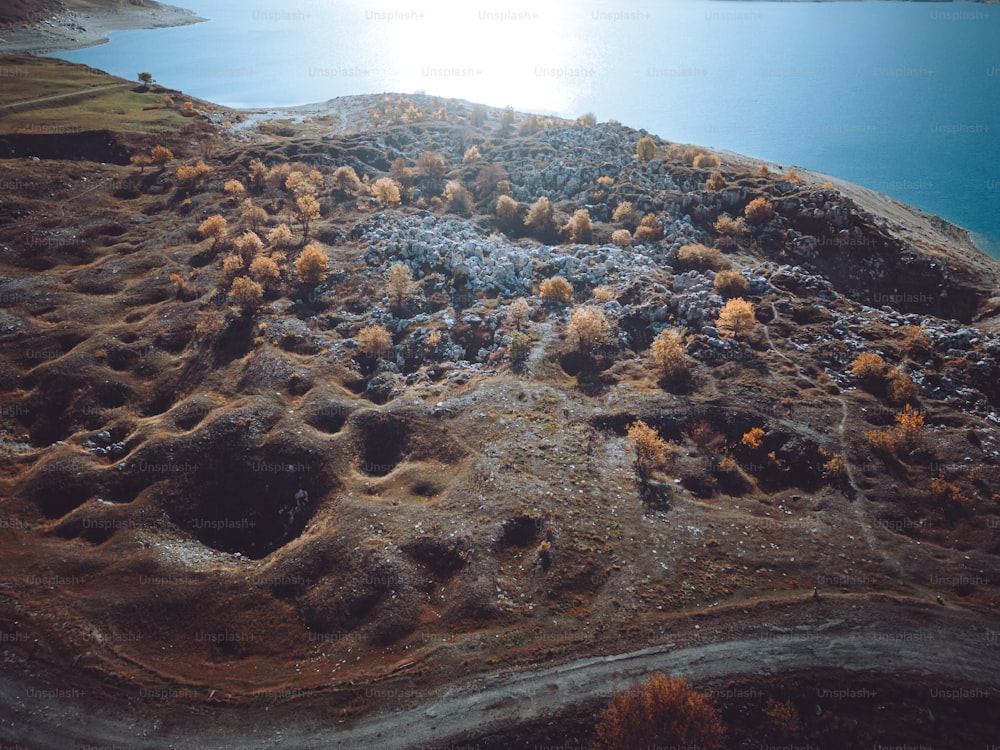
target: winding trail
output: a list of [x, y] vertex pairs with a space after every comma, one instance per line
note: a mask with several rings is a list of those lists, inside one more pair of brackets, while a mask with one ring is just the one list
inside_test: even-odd
[[[866, 517], [862, 503], [856, 501], [865, 499], [865, 495], [856, 483], [851, 465], [847, 459], [849, 447], [845, 433], [845, 428], [849, 414], [847, 401], [840, 394], [835, 397], [841, 408], [841, 417], [838, 423], [837, 432], [841, 455], [843, 459], [845, 478], [851, 491], [850, 501], [859, 527], [867, 545], [874, 555], [878, 546], [871, 524]], [[796, 362], [777, 348], [774, 344], [767, 324], [762, 324], [766, 341], [771, 350], [778, 356], [793, 365], [798, 372], [799, 376], [813, 384], [818, 390], [823, 388], [812, 378], [801, 370]], [[773, 301], [771, 301], [772, 320], [778, 320], [779, 314]]]
[[133, 750], [232, 750], [236, 748], [374, 748], [396, 750], [451, 743], [558, 713], [573, 705], [602, 698], [623, 689], [649, 671], [659, 670], [698, 681], [726, 678], [748, 678], [793, 669], [874, 671], [950, 678], [993, 687], [1000, 687], [1000, 649], [986, 647], [986, 633], [975, 628], [935, 628], [898, 632], [879, 631], [877, 626], [847, 627], [839, 619], [771, 631], [766, 637], [710, 643], [679, 649], [670, 643], [626, 653], [581, 659], [556, 666], [497, 677], [480, 677], [429, 693], [420, 702], [405, 709], [363, 717], [355, 726], [323, 724], [308, 720], [263, 723], [260, 707], [235, 715], [234, 709], [222, 709], [209, 719], [178, 706], [167, 720], [102, 716], [59, 700], [51, 707], [14, 680], [0, 675], [0, 738], [41, 750], [91, 745], [128, 747]]

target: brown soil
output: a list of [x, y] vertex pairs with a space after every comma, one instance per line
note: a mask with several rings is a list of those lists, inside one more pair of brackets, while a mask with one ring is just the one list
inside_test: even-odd
[[[986, 632], [997, 621], [998, 544], [996, 386], [977, 380], [974, 364], [942, 354], [910, 356], [896, 327], [846, 294], [858, 270], [828, 257], [812, 259], [839, 292], [822, 299], [775, 266], [794, 251], [774, 233], [726, 252], [734, 266], [766, 270], [774, 293], [754, 296], [761, 336], [732, 361], [710, 359], [704, 337], [692, 336], [693, 380], [675, 393], [657, 382], [644, 347], [608, 349], [596, 361], [570, 355], [563, 316], [535, 299], [535, 347], [527, 373], [512, 373], [499, 354], [483, 367], [466, 369], [407, 351], [416, 380], [397, 392], [371, 390], [374, 364], [343, 346], [384, 302], [383, 280], [369, 269], [364, 223], [379, 215], [371, 200], [323, 194], [323, 216], [310, 230], [331, 256], [330, 294], [318, 299], [295, 279], [291, 259], [281, 259], [284, 281], [253, 317], [240, 314], [226, 301], [222, 250], [196, 232], [205, 217], [220, 212], [238, 227], [239, 209], [222, 184], [246, 177], [251, 158], [332, 169], [350, 163], [373, 181], [390, 169], [384, 140], [431, 128], [425, 123], [364, 130], [379, 121], [367, 99], [295, 122], [284, 114], [265, 128], [238, 128], [249, 113], [202, 113], [187, 134], [88, 133], [59, 140], [59, 151], [0, 159], [0, 300], [0, 560], [0, 633], [6, 675], [25, 684], [76, 686], [92, 710], [112, 696], [136, 716], [175, 722], [235, 706], [231, 720], [266, 729], [259, 702], [283, 695], [271, 716], [333, 724], [414, 702], [462, 676], [478, 678], [672, 642], [736, 640], [769, 625], [844, 619], [894, 634], [934, 623], [949, 632]], [[800, 694], [838, 676], [810, 671], [746, 681], [762, 693], [749, 702], [721, 702], [735, 738], [755, 736], [761, 695], [794, 697], [809, 737], [832, 746], [850, 735], [901, 740], [947, 730], [985, 741], [996, 725], [980, 717], [996, 698], [968, 704], [921, 701], [919, 685], [952, 685], [929, 674], [923, 683], [896, 680], [891, 660], [879, 673], [850, 676], [849, 685], [873, 685], [887, 700], [818, 714]], [[898, 263], [894, 284], [923, 284], [937, 260], [949, 263], [952, 296], [941, 316], [994, 327], [997, 264], [967, 248], [954, 228], [896, 205], [874, 217], [882, 202], [855, 190], [851, 211], [868, 251]], [[863, 435], [893, 422], [894, 406], [846, 378], [850, 352], [830, 326], [853, 315], [870, 347], [931, 376], [941, 371], [968, 390], [947, 400], [918, 399], [929, 425], [912, 451], [880, 457]], [[625, 429], [640, 417], [678, 448], [656, 506], [640, 497]], [[446, 122], [433, 125], [439, 141], [487, 140], [499, 112], [477, 131], [460, 103]], [[731, 184], [762, 192], [780, 190], [734, 159], [722, 166]], [[294, 222], [281, 187], [250, 196], [274, 222]], [[178, 158], [166, 168], [130, 166], [127, 159], [161, 141]], [[211, 177], [191, 190], [178, 184], [176, 167], [200, 159], [214, 168]], [[482, 295], [464, 306], [484, 317], [510, 301]], [[823, 463], [833, 453], [849, 464], [843, 479], [824, 476]], [[782, 197], [791, 205], [819, 189], [812, 176]], [[744, 433], [760, 425], [767, 436], [758, 450], [741, 443]], [[519, 731], [521, 737], [558, 736], [544, 721]], [[475, 351], [488, 339], [457, 329], [451, 334]], [[29, 703], [17, 720], [45, 723], [45, 710]], [[590, 708], [564, 724], [584, 739]], [[930, 487], [939, 474], [957, 489], [949, 500]], [[669, 163], [677, 181], [698, 178], [697, 169]], [[820, 588], [824, 619], [812, 614], [814, 585]], [[806, 224], [789, 208], [783, 231]], [[491, 226], [485, 205], [468, 221]], [[409, 323], [395, 338], [401, 346], [419, 325]], [[727, 452], [739, 464], [733, 472], [718, 468]], [[404, 204], [395, 213], [424, 216], [428, 211]], [[618, 289], [620, 300], [654, 292]], [[468, 177], [458, 159], [449, 177]]]

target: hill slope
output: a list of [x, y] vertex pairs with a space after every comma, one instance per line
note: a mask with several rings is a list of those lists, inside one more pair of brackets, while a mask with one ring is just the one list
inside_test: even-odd
[[[789, 629], [806, 617], [815, 586], [830, 606], [893, 635], [938, 622], [942, 596], [949, 627], [986, 632], [997, 607], [998, 437], [997, 265], [938, 219], [816, 175], [764, 172], [743, 158], [653, 139], [652, 159], [636, 159], [641, 133], [614, 123], [567, 123], [427, 97], [358, 97], [269, 117], [222, 110], [153, 89], [130, 95], [156, 98], [168, 118], [154, 135], [99, 106], [101, 130], [60, 131], [76, 114], [39, 101], [27, 108], [50, 132], [20, 123], [0, 133], [0, 301], [0, 457], [3, 461], [0, 548], [5, 564], [0, 613], [12, 675], [28, 680], [64, 678], [156, 714], [168, 703], [255, 705], [262, 694], [310, 698], [332, 721], [411, 702], [454, 678], [679, 641], [703, 628], [722, 641], [762, 635], [762, 621]], [[654, 429], [663, 456], [638, 470], [627, 429], [639, 419]], [[753, 310], [732, 333], [717, 319], [734, 297]], [[851, 370], [860, 354], [875, 352], [885, 369]], [[675, 332], [677, 349], [652, 350], [662, 330]], [[553, 295], [557, 275], [569, 280], [566, 300]], [[304, 245], [320, 260], [311, 279]], [[158, 144], [173, 157], [149, 164]], [[543, 195], [552, 217], [533, 204]]]

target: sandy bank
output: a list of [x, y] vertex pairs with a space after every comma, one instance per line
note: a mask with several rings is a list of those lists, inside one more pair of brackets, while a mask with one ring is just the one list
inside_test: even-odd
[[157, 3], [152, 3], [144, 6], [129, 6], [110, 11], [75, 11], [69, 10], [42, 21], [26, 29], [18, 28], [0, 30], [0, 54], [51, 54], [107, 43], [110, 32], [134, 29], [151, 29], [189, 25], [207, 20], [186, 9]]

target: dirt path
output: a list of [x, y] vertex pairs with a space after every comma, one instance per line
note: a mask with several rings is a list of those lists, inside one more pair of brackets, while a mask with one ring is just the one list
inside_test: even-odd
[[650, 671], [658, 670], [700, 681], [727, 678], [745, 678], [794, 669], [820, 669], [922, 674], [1000, 687], [1000, 649], [985, 647], [985, 634], [974, 627], [917, 629], [907, 632], [880, 630], [880, 626], [848, 627], [837, 619], [789, 628], [773, 628], [767, 637], [711, 643], [679, 649], [671, 643], [622, 654], [586, 658], [534, 671], [470, 679], [441, 690], [427, 690], [417, 704], [403, 710], [369, 716], [353, 726], [312, 723], [320, 717], [267, 724], [268, 715], [259, 708], [228, 716], [222, 712], [207, 719], [179, 706], [168, 719], [110, 718], [77, 708], [69, 701], [45, 700], [8, 677], [0, 677], [0, 738], [39, 750], [79, 746], [83, 744], [149, 749], [202, 750], [229, 748], [349, 748], [376, 747], [389, 750], [452, 742], [559, 712], [572, 705], [609, 696]]
[[130, 83], [115, 83], [67, 92], [65, 93], [52, 95], [0, 105], [0, 110], [8, 110], [59, 100], [79, 97], [88, 95], [95, 92], [105, 91], [111, 89], [134, 86]]
[[[844, 460], [844, 477], [851, 492], [850, 499], [856, 520], [868, 547], [874, 555], [878, 545], [870, 523], [866, 517], [862, 501], [865, 500], [865, 495], [856, 483], [851, 465], [847, 459], [849, 446], [846, 438], [845, 429], [849, 414], [847, 401], [843, 397], [838, 395], [836, 399], [841, 409], [841, 417], [838, 423], [837, 430], [838, 439], [840, 444], [840, 453]], [[768, 325], [762, 324], [765, 338], [771, 351], [794, 366], [800, 377], [809, 381], [818, 389], [822, 390], [821, 386], [800, 368], [796, 362], [781, 351], [775, 346], [771, 337]], [[775, 304], [771, 301], [772, 320], [776, 321], [779, 317]]]

